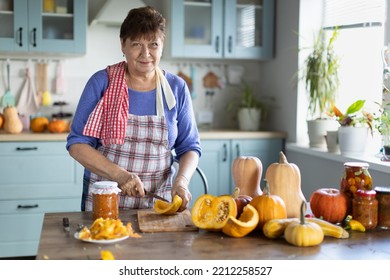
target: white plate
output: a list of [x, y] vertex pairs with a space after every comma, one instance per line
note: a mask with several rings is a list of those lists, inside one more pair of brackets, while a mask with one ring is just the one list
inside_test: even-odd
[[85, 239], [81, 239], [79, 236], [79, 232], [76, 232], [74, 235], [75, 238], [82, 241], [91, 243], [104, 244], [109, 244], [119, 242], [124, 240], [130, 237], [128, 236], [126, 236], [114, 239], [101, 240]]

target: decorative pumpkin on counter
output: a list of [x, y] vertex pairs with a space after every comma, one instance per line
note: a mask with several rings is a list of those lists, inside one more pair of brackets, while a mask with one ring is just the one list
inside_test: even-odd
[[182, 200], [183, 201], [181, 197], [177, 195], [176, 194], [173, 198], [172, 203], [169, 203], [159, 199], [157, 199], [154, 205], [154, 211], [158, 213], [167, 215], [176, 213], [182, 204]]
[[34, 132], [41, 133], [45, 131], [47, 129], [49, 122], [48, 118], [41, 116], [39, 117], [34, 117], [30, 122], [30, 129]]
[[18, 134], [22, 132], [23, 128], [23, 124], [18, 115], [18, 113], [16, 107], [12, 106], [8, 106], [3, 109], [4, 124], [4, 128], [5, 132], [12, 134]]
[[68, 126], [68, 123], [65, 121], [61, 119], [54, 119], [50, 121], [47, 127], [49, 132], [54, 133], [61, 133], [65, 132]]
[[243, 209], [242, 213], [237, 220], [237, 217], [230, 216], [225, 226], [223, 227], [222, 232], [229, 236], [234, 237], [243, 237], [247, 235], [254, 230], [257, 226], [259, 220], [259, 216], [257, 210], [252, 206], [248, 204]]
[[0, 113], [0, 129], [3, 128], [4, 122], [4, 117], [2, 113]]
[[263, 168], [262, 163], [259, 158], [252, 156], [240, 156], [235, 158], [232, 164], [232, 176], [236, 187], [240, 188], [240, 195], [247, 195], [253, 197], [261, 195], [262, 193], [260, 186]]
[[254, 197], [249, 204], [256, 208], [259, 215], [259, 221], [257, 229], [262, 230], [264, 224], [268, 221], [274, 219], [282, 219], [287, 218], [287, 213], [285, 204], [283, 200], [279, 196], [275, 195], [271, 195], [269, 191], [269, 186], [267, 180], [263, 180], [265, 181], [265, 186], [263, 190], [263, 194], [259, 196]]
[[331, 223], [337, 223], [341, 222], [346, 218], [348, 205], [346, 195], [339, 190], [332, 188], [320, 188], [313, 192], [310, 199], [310, 206], [311, 210], [315, 217], [323, 219]]
[[244, 208], [252, 199], [252, 197], [247, 195], [244, 195], [240, 194], [240, 189], [237, 187], [235, 187], [232, 196], [234, 199], [236, 203], [237, 209], [237, 214], [236, 218], [238, 218], [241, 214], [242, 213]]
[[269, 183], [270, 193], [278, 196], [282, 198], [285, 203], [287, 211], [287, 218], [300, 218], [300, 208], [302, 200], [306, 201], [301, 189], [301, 174], [299, 169], [297, 165], [293, 163], [289, 163], [286, 157], [282, 151], [280, 151], [279, 156], [279, 163], [273, 163], [267, 168], [266, 172], [265, 177]]
[[284, 234], [285, 240], [289, 243], [293, 245], [302, 247], [313, 246], [319, 245], [324, 239], [324, 234], [322, 228], [317, 224], [313, 222], [309, 222], [305, 221], [305, 211], [306, 201], [303, 201], [301, 205], [300, 212], [301, 210], [300, 217], [300, 221], [294, 221], [289, 224], [285, 229]]
[[237, 209], [236, 204], [232, 196], [228, 195], [216, 196], [209, 194], [203, 194], [196, 200], [192, 208], [191, 214], [194, 225], [199, 228], [208, 230], [213, 231], [221, 231], [227, 222], [230, 216], [237, 217]]

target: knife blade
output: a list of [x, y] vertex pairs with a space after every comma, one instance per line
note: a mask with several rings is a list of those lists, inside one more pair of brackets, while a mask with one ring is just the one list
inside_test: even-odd
[[152, 192], [148, 191], [144, 189], [145, 195], [152, 196], [155, 198], [166, 202], [168, 203], [170, 202], [166, 199]]

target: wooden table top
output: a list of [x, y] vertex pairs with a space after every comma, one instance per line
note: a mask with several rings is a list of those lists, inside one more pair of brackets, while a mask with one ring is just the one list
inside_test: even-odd
[[[349, 239], [338, 239], [327, 236], [319, 246], [311, 247], [298, 247], [290, 245], [282, 238], [275, 240], [267, 239], [259, 233], [254, 232], [244, 238], [235, 238], [229, 237], [220, 232], [210, 232], [202, 230], [189, 232], [173, 232], [141, 233], [142, 238], [130, 238], [114, 244], [96, 244], [84, 242], [73, 238], [78, 224], [81, 223], [89, 227], [93, 223], [91, 212], [68, 212], [66, 213], [46, 213], [44, 219], [38, 252], [37, 259], [65, 260], [70, 259], [82, 260], [87, 259], [100, 259], [100, 250], [110, 250], [117, 259], [158, 260], [219, 260], [232, 259], [241, 260], [245, 259], [284, 260], [292, 259], [305, 260], [312, 260], [343, 259], [347, 260], [366, 259], [390, 259], [390, 231], [378, 230], [364, 233], [352, 231]], [[137, 210], [120, 211], [120, 217], [123, 223], [131, 222], [135, 231], [140, 233], [137, 221]], [[63, 217], [68, 217], [70, 222], [70, 234], [64, 232], [62, 224]]]

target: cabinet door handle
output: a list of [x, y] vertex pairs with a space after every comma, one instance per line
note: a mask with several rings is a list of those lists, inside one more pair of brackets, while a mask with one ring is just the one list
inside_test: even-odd
[[17, 146], [16, 151], [27, 151], [38, 150], [38, 147], [18, 147]]
[[232, 36], [229, 36], [228, 39], [228, 52], [231, 53], [232, 53]]
[[37, 204], [33, 204], [35, 205], [18, 205], [17, 209], [18, 208], [19, 209], [26, 209], [37, 208], [40, 206]]
[[222, 161], [225, 162], [227, 161], [227, 145], [225, 144], [223, 144], [223, 157]]
[[220, 40], [218, 35], [216, 38], [215, 49], [217, 54], [218, 52], [219, 54], [219, 42]]
[[22, 47], [23, 45], [22, 37], [23, 29], [21, 26], [18, 30], [19, 38], [19, 42], [18, 43], [19, 47]]
[[32, 43], [33, 47], [36, 47], [37, 46], [36, 41], [36, 36], [37, 28], [33, 28], [32, 35]]
[[236, 144], [236, 157], [239, 157], [240, 155], [240, 148], [239, 144]]

